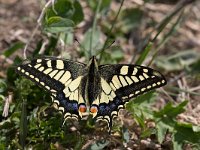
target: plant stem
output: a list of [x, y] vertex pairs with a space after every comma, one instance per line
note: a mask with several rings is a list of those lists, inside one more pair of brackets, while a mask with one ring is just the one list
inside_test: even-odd
[[93, 23], [92, 28], [90, 39], [90, 43], [89, 54], [89, 59], [93, 54], [92, 50], [93, 44], [92, 46], [93, 41], [93, 37], [94, 31], [96, 27], [97, 22], [98, 14], [100, 10], [100, 7], [102, 3], [102, 0], [99, 0], [97, 6], [94, 19]]
[[108, 34], [108, 35], [102, 49], [100, 54], [99, 63], [101, 62], [102, 56], [104, 52], [107, 45], [108, 41], [110, 37], [110, 35], [113, 29], [118, 17], [124, 2], [124, 0], [122, 0], [118, 11], [116, 16], [109, 31]]

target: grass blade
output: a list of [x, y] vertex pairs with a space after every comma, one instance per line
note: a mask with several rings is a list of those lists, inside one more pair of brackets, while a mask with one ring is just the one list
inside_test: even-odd
[[152, 47], [152, 43], [150, 41], [147, 46], [143, 52], [142, 52], [140, 56], [136, 62], [137, 65], [141, 65], [147, 56]]
[[23, 149], [24, 149], [25, 145], [26, 138], [27, 134], [27, 111], [26, 106], [27, 108], [27, 104], [26, 100], [23, 100], [22, 105], [22, 109], [20, 123], [20, 143]]

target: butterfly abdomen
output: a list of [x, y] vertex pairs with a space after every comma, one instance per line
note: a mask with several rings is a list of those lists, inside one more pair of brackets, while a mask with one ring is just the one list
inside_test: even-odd
[[88, 68], [87, 81], [87, 90], [89, 105], [91, 105], [94, 100], [98, 98], [97, 97], [100, 95], [98, 94], [102, 91], [101, 90], [100, 75], [98, 71], [98, 67], [95, 57], [93, 57], [90, 61]]

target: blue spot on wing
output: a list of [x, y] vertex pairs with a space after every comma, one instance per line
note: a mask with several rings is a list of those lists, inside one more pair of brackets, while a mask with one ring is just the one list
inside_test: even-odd
[[99, 104], [98, 116], [107, 116], [105, 115], [111, 116], [111, 113], [114, 111], [118, 111], [118, 107], [119, 105], [123, 105], [124, 103], [122, 100], [116, 97], [114, 100], [109, 102], [108, 104], [104, 103]]
[[78, 115], [78, 102], [74, 100], [69, 100], [69, 99], [65, 97], [64, 93], [58, 93], [57, 96], [57, 98], [60, 103], [60, 105], [58, 106], [64, 107], [65, 111], [65, 113], [69, 113]]

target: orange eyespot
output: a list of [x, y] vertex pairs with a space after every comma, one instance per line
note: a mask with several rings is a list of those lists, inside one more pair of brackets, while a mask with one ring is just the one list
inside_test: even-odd
[[98, 110], [96, 106], [92, 106], [90, 109], [90, 112], [93, 113], [97, 113]]
[[79, 108], [79, 110], [81, 113], [86, 112], [86, 106], [82, 105], [80, 105]]

